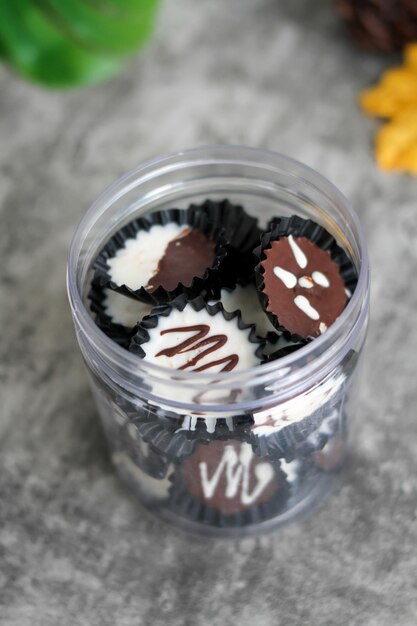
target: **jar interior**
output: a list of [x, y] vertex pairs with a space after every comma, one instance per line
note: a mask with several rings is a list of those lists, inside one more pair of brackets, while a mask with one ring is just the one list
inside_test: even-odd
[[[93, 390], [107, 436], [112, 459], [121, 477], [136, 491], [140, 499], [161, 517], [186, 529], [209, 535], [237, 536], [271, 529], [309, 509], [327, 494], [346, 457], [349, 428], [349, 400], [353, 372], [365, 338], [368, 302], [368, 273], [366, 251], [361, 229], [347, 202], [332, 185], [308, 168], [278, 155], [245, 149], [216, 147], [172, 155], [150, 163], [120, 179], [97, 200], [80, 225], [71, 248], [68, 275], [68, 289], [79, 343], [88, 367]], [[133, 219], [156, 211], [227, 198], [232, 204], [239, 204], [264, 227], [271, 217], [296, 215], [313, 220], [325, 228], [345, 251], [358, 271], [359, 279], [355, 293], [339, 320], [321, 337], [279, 361], [236, 373], [208, 376], [198, 373], [170, 373], [159, 367], [146, 365], [136, 356], [118, 347], [91, 322], [87, 298], [94, 260], [102, 247], [116, 231]], [[202, 392], [216, 381], [217, 401], [201, 405], [183, 404], [175, 399], [182, 384]], [[244, 389], [239, 402], [222, 400], [223, 390]], [[205, 468], [205, 492], [194, 484], [202, 464]], [[257, 489], [261, 498], [250, 500]]]
[[[128, 174], [108, 188], [96, 201], [80, 224], [71, 248], [68, 275], [69, 292], [80, 344], [88, 361], [93, 351], [95, 366], [134, 397], [138, 392], [148, 394], [142, 385], [143, 377], [155, 381], [166, 402], [177, 408], [175, 389], [180, 385], [205, 388], [215, 382], [222, 398], [221, 389], [242, 388], [243, 383], [247, 392], [246, 398], [253, 408], [267, 399], [272, 402], [284, 400], [293, 393], [297, 393], [329, 375], [350, 350], [366, 318], [368, 273], [365, 245], [359, 223], [345, 199], [333, 186], [314, 171], [290, 159], [270, 153], [230, 147], [216, 147], [167, 156]], [[160, 210], [175, 208], [185, 209], [192, 203], [197, 205], [207, 199], [222, 200], [226, 198], [234, 204], [241, 204], [249, 214], [257, 218], [263, 227], [271, 217], [297, 215], [305, 219], [311, 219], [325, 228], [345, 251], [358, 271], [359, 278], [355, 293], [339, 318], [323, 335], [294, 353], [275, 361], [236, 374], [229, 372], [213, 375], [202, 372], [180, 372], [174, 378], [171, 371], [140, 359], [118, 346], [95, 326], [89, 311], [87, 295], [92, 277], [92, 265], [99, 251], [116, 231], [133, 219]], [[209, 411], [241, 410], [243, 405], [218, 403], [207, 403]], [[151, 402], [158, 399], [149, 395]], [[190, 405], [188, 410], [198, 410]]]

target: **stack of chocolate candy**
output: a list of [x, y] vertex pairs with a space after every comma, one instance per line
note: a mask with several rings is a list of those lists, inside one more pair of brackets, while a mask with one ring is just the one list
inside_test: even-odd
[[[175, 371], [216, 373], [246, 370], [287, 356], [326, 332], [343, 311], [356, 286], [356, 272], [350, 259], [328, 232], [316, 223], [296, 217], [274, 217], [262, 231], [254, 217], [232, 202], [208, 200], [199, 205], [156, 212], [130, 222], [111, 237], [96, 258], [89, 297], [91, 311], [103, 333], [141, 359]], [[149, 498], [158, 493], [158, 501], [184, 519], [214, 526], [244, 526], [269, 519], [284, 509], [313, 467], [331, 471], [341, 463], [341, 454], [331, 465], [319, 461], [336, 436], [343, 436], [344, 428], [339, 391], [346, 377], [345, 362], [320, 387], [275, 407], [236, 414], [226, 408], [238, 400], [235, 390], [221, 399], [226, 411], [223, 417], [209, 417], [197, 407], [208, 399], [191, 390], [181, 391], [175, 399], [196, 409], [183, 411], [152, 400], [140, 404], [115, 397], [114, 414], [118, 416], [108, 430], [115, 462], [133, 465], [142, 489], [149, 488]], [[349, 354], [349, 368], [355, 363], [355, 355]], [[168, 487], [154, 490], [157, 480]]]

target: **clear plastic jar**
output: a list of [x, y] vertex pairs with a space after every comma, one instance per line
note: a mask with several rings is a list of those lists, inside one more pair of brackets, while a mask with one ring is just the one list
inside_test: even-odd
[[[331, 183], [309, 168], [282, 155], [243, 147], [213, 146], [164, 156], [141, 166], [115, 182], [96, 201], [79, 224], [71, 245], [67, 278], [69, 299], [78, 341], [90, 375], [91, 385], [106, 433], [111, 456], [120, 476], [133, 488], [142, 502], [159, 516], [186, 529], [210, 535], [235, 536], [267, 530], [311, 508], [328, 493], [346, 457], [352, 416], [356, 413], [352, 383], [366, 335], [369, 300], [369, 275], [366, 245], [360, 223], [346, 200]], [[86, 303], [92, 263], [101, 247], [115, 231], [132, 219], [149, 212], [172, 207], [183, 208], [206, 199], [229, 199], [258, 217], [262, 226], [271, 216], [296, 214], [325, 226], [350, 257], [358, 272], [358, 283], [350, 302], [335, 323], [319, 338], [295, 352], [273, 362], [249, 370], [217, 374], [168, 370], [142, 359], [113, 343], [96, 325]], [[276, 435], [283, 432], [284, 425], [301, 422], [306, 424], [304, 435], [291, 438], [285, 453], [276, 444]], [[189, 397], [192, 389], [199, 404], [183, 403], [180, 398]], [[239, 421], [252, 424], [250, 429], [239, 430]], [[200, 424], [204, 424], [204, 438], [198, 436]]]

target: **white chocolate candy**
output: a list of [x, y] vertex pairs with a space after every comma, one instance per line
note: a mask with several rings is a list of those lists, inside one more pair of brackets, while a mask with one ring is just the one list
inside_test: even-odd
[[[220, 361], [227, 358], [231, 355], [238, 355], [238, 361], [233, 369], [238, 370], [250, 368], [260, 363], [255, 353], [260, 344], [249, 342], [250, 329], [239, 330], [237, 318], [228, 321], [224, 319], [221, 313], [211, 316], [206, 310], [196, 311], [189, 304], [181, 311], [173, 310], [168, 316], [159, 318], [157, 327], [149, 332], [150, 340], [142, 345], [146, 359], [164, 367], [176, 370], [183, 369], [190, 371], [208, 366], [215, 361]], [[198, 346], [201, 342], [197, 337], [197, 331], [187, 327], [207, 325], [210, 329], [203, 339], [208, 339], [215, 336], [224, 335], [226, 339], [225, 343], [200, 358], [197, 364], [188, 368], [183, 367], [199, 355], [207, 351], [208, 345]], [[157, 356], [160, 352], [179, 345], [192, 337], [196, 337], [189, 346], [190, 350], [182, 350], [171, 356], [161, 354]], [[207, 368], [207, 373], [215, 373], [224, 370], [225, 362]], [[187, 330], [171, 332], [163, 332], [182, 328]]]
[[137, 323], [141, 322], [143, 318], [150, 313], [152, 306], [122, 295], [110, 289], [105, 289], [105, 297], [103, 301], [103, 306], [107, 315], [113, 323], [120, 324], [129, 328], [133, 328]]
[[[175, 371], [182, 368], [186, 373], [204, 368], [203, 373], [212, 374], [224, 371], [231, 356], [235, 360], [233, 370], [246, 370], [260, 363], [260, 359], [255, 355], [260, 345], [249, 341], [251, 328], [241, 330], [238, 326], [238, 318], [227, 321], [220, 312], [212, 316], [204, 309], [196, 312], [189, 304], [181, 312], [174, 309], [167, 317], [161, 316], [155, 329], [149, 331], [150, 339], [141, 346], [145, 353], [144, 359], [173, 370], [172, 379], [175, 379]], [[184, 414], [168, 401], [173, 398], [176, 402], [200, 405], [198, 411], [186, 416], [180, 429], [194, 429], [198, 421], [205, 421], [208, 431], [213, 432], [217, 418], [205, 415], [205, 407], [212, 405], [223, 405], [231, 401], [242, 401], [246, 397], [245, 376], [242, 381], [241, 389], [232, 391], [227, 387], [218, 387], [214, 381], [201, 392], [201, 387], [180, 383], [176, 385], [174, 398], [171, 381], [167, 378], [166, 385], [162, 378], [152, 385], [152, 393], [159, 398], [158, 406], [172, 412]], [[161, 351], [177, 347], [190, 338], [189, 351], [181, 350], [172, 356], [158, 355]], [[160, 333], [166, 331], [188, 327], [200, 327], [204, 324], [210, 328], [204, 337], [198, 337], [198, 330]], [[216, 346], [216, 338], [220, 335], [225, 335], [226, 341], [223, 346]], [[236, 413], [222, 410], [221, 417], [227, 419]], [[252, 374], [248, 371], [247, 377], [248, 385], [252, 380]], [[215, 345], [215, 349], [207, 354], [207, 348]], [[184, 367], [194, 359], [198, 361], [188, 367]], [[231, 420], [228, 426], [232, 431], [233, 425]], [[210, 340], [203, 345], [199, 345], [205, 340]], [[198, 358], [204, 351], [206, 354]]]

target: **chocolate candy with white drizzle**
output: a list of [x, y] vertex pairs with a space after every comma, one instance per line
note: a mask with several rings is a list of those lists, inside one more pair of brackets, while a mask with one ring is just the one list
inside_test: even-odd
[[294, 335], [304, 338], [313, 338], [322, 335], [342, 312], [348, 299], [338, 265], [333, 261], [329, 252], [322, 249], [305, 237], [289, 235], [270, 242], [270, 247], [264, 251], [265, 258], [261, 264], [263, 272], [264, 292], [268, 299], [267, 311], [276, 316], [280, 325]]
[[185, 462], [182, 468], [183, 481], [189, 493], [201, 502], [219, 511], [226, 516], [233, 515], [251, 507], [260, 505], [268, 502], [284, 489], [285, 481], [284, 476], [276, 471], [270, 462], [261, 459], [255, 455], [250, 445], [246, 443], [229, 440], [225, 442], [219, 441], [214, 441], [207, 445], [200, 446]]

